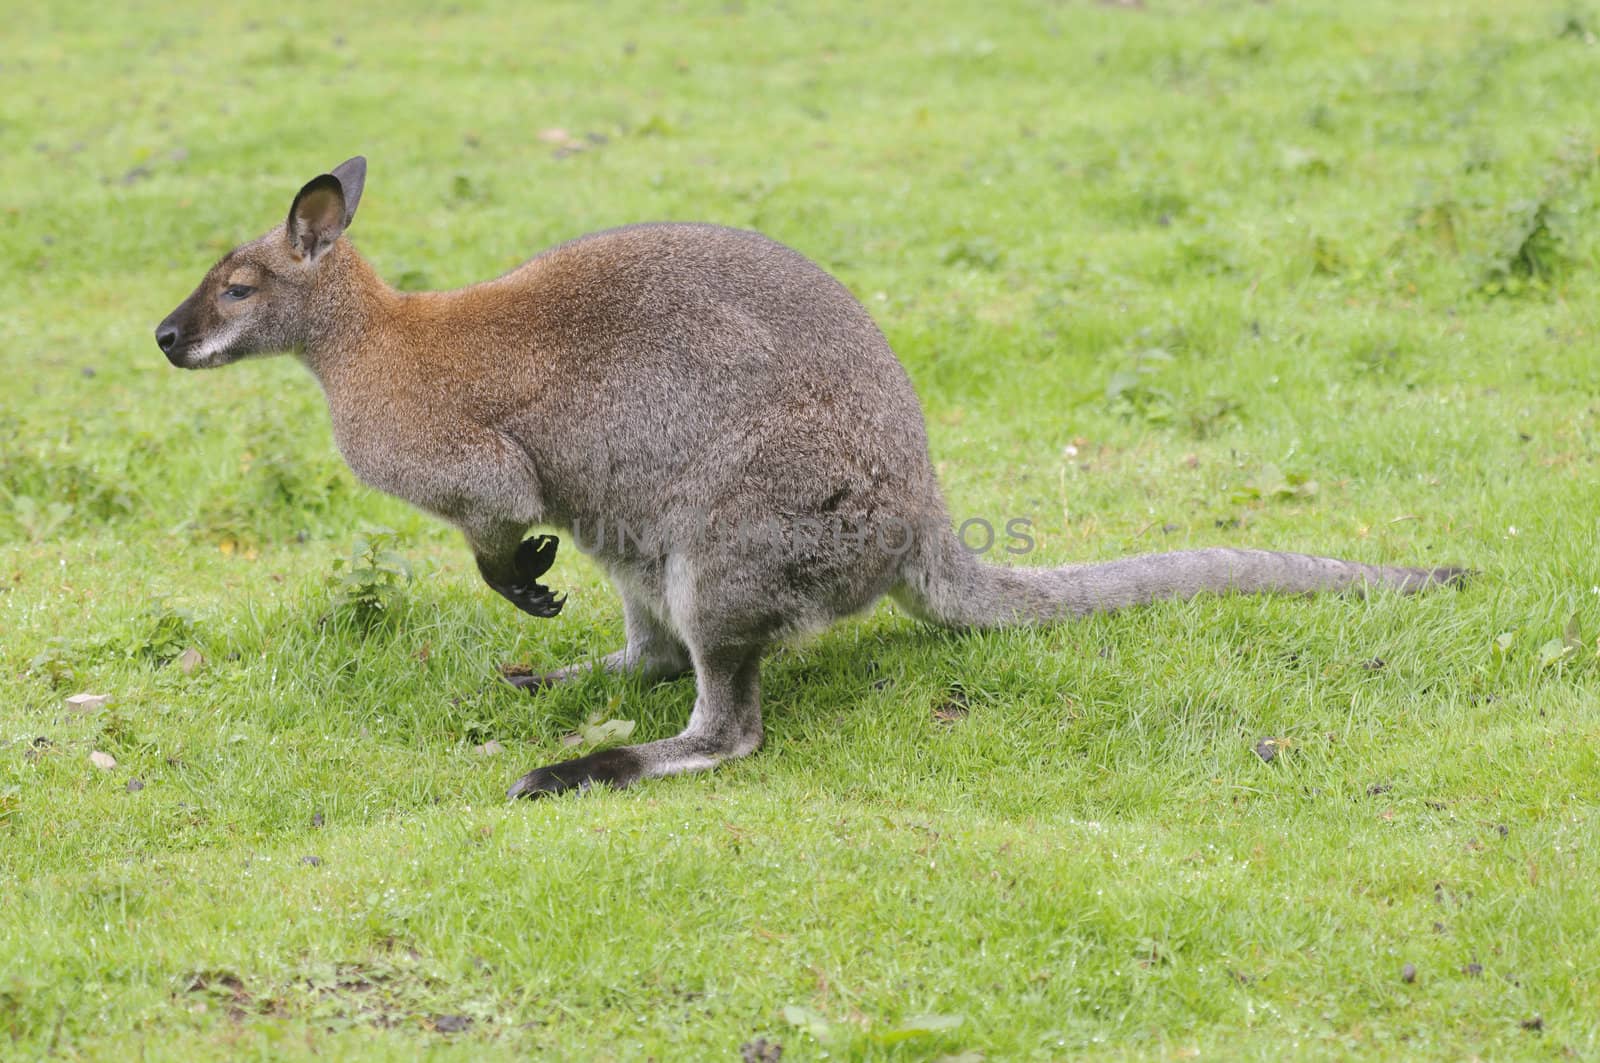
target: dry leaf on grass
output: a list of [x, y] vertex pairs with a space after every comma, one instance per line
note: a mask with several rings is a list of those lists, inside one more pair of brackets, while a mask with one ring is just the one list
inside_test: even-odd
[[635, 721], [623, 719], [610, 719], [602, 721], [592, 716], [586, 723], [580, 726], [576, 734], [567, 736], [562, 740], [566, 745], [599, 745], [607, 742], [626, 740], [633, 732], [636, 726]]

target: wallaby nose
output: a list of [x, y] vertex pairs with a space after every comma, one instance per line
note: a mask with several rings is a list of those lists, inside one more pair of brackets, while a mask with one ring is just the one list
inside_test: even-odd
[[170, 354], [178, 342], [179, 334], [178, 329], [164, 322], [157, 328], [155, 336], [158, 345], [163, 352]]

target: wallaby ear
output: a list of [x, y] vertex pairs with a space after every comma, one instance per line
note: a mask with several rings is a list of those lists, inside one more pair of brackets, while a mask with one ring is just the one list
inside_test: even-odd
[[302, 188], [293, 201], [286, 225], [286, 233], [292, 249], [309, 261], [314, 262], [333, 245], [346, 227], [347, 208], [342, 182], [332, 174], [323, 174], [313, 179]]
[[343, 190], [345, 206], [344, 226], [348, 228], [354, 218], [363, 190], [366, 173], [366, 159], [358, 155], [342, 163], [331, 171], [332, 175], [338, 179]]

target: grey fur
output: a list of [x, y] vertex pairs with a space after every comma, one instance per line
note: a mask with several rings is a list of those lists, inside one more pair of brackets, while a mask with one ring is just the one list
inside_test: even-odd
[[[819, 629], [890, 594], [930, 622], [964, 628], [1053, 621], [1150, 601], [1205, 593], [1307, 592], [1388, 585], [1406, 593], [1459, 577], [1460, 569], [1383, 568], [1297, 554], [1208, 549], [1049, 569], [1006, 568], [980, 562], [957, 541], [928, 454], [922, 415], [909, 379], [867, 312], [837, 281], [797, 253], [755, 233], [693, 224], [640, 225], [594, 234], [551, 249], [501, 278], [457, 292], [400, 294], [381, 282], [341, 234], [354, 216], [366, 170], [359, 158], [306, 185], [284, 225], [229, 255], [157, 331], [164, 351], [177, 366], [208, 367], [271, 351], [295, 351], [325, 389], [340, 450], [361, 479], [460, 526], [487, 583], [528, 612], [552, 616], [562, 602], [537, 581], [552, 558], [547, 547], [522, 537], [535, 524], [566, 532], [607, 571], [623, 598], [628, 643], [599, 666], [659, 679], [694, 670], [698, 697], [683, 735], [530, 771], [510, 792], [528, 796], [702, 769], [760, 745], [759, 661], [775, 640]], [[241, 278], [260, 281], [257, 295], [231, 301], [217, 293]], [[589, 670], [581, 665], [520, 682], [532, 687], [564, 681]]]

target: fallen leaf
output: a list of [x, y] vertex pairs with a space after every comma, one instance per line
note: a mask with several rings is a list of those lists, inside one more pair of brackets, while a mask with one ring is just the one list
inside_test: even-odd
[[636, 724], [634, 720], [616, 719], [597, 721], [593, 719], [580, 727], [578, 733], [583, 743], [589, 745], [596, 745], [611, 741], [619, 741], [627, 739], [634, 731]]
[[66, 698], [65, 702], [71, 712], [86, 714], [95, 711], [105, 706], [110, 699], [110, 695], [85, 693], [79, 693]]
[[97, 750], [90, 753], [89, 758], [93, 765], [103, 770], [111, 770], [115, 768], [117, 762], [111, 755]]
[[1561, 638], [1557, 637], [1549, 640], [1539, 648], [1539, 663], [1542, 668], [1549, 668], [1559, 663], [1575, 652], [1574, 648]]
[[504, 748], [502, 744], [495, 740], [491, 740], [480, 745], [474, 746], [474, 752], [480, 755], [487, 756], [492, 756], [497, 755], [503, 752]]
[[798, 1005], [788, 1005], [781, 1010], [785, 1021], [806, 1031], [819, 1041], [828, 1041], [833, 1033], [832, 1024], [819, 1013]]
[[876, 1042], [883, 1045], [893, 1045], [915, 1038], [924, 1037], [954, 1029], [962, 1024], [964, 1017], [959, 1015], [941, 1015], [929, 1014], [908, 1018], [893, 1028], [880, 1031], [874, 1030], [868, 1035]]
[[190, 647], [185, 649], [176, 660], [181, 670], [186, 676], [192, 674], [205, 662], [203, 657], [195, 648]]

